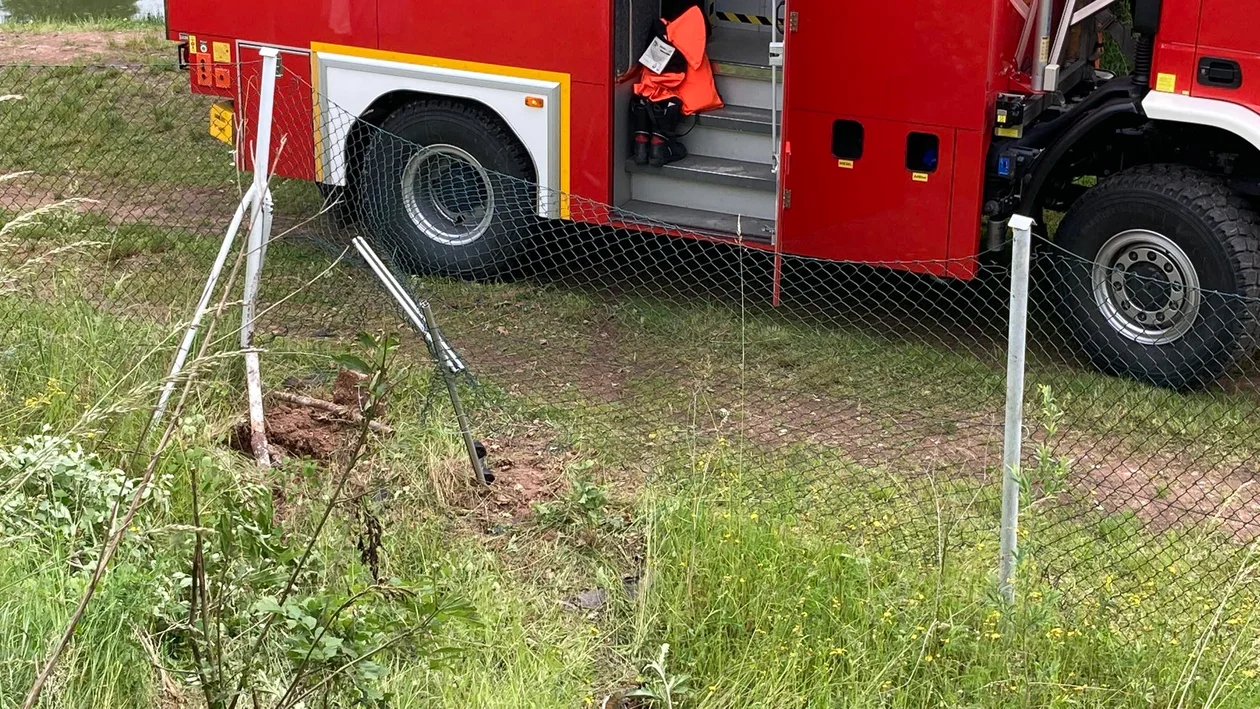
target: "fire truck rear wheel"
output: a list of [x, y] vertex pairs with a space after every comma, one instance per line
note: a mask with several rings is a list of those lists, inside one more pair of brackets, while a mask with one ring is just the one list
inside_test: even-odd
[[1193, 389], [1212, 383], [1255, 348], [1260, 320], [1260, 218], [1221, 180], [1193, 169], [1174, 165], [1147, 165], [1118, 174], [1085, 193], [1068, 211], [1055, 237], [1068, 254], [1056, 253], [1058, 303], [1067, 325], [1092, 362], [1103, 371], [1174, 389]]
[[379, 243], [415, 273], [478, 278], [492, 277], [508, 269], [520, 255], [536, 216], [533, 164], [525, 148], [497, 116], [479, 106], [452, 100], [441, 99], [415, 102], [398, 109], [385, 120], [363, 163], [361, 204], [366, 222]]

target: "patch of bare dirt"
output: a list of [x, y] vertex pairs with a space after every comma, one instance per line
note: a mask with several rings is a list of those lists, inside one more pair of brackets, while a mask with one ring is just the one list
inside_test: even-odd
[[[510, 351], [468, 351], [468, 358], [481, 373], [504, 377], [518, 389], [551, 399], [567, 391], [589, 405], [612, 404], [633, 408], [638, 414], [630, 425], [665, 427], [672, 423], [690, 430], [693, 416], [708, 417], [721, 408], [729, 419], [710, 433], [748, 440], [764, 457], [790, 456], [792, 467], [816, 476], [833, 475], [839, 462], [825, 452], [836, 451], [874, 476], [927, 474], [992, 483], [1001, 463], [1003, 422], [1000, 407], [988, 413], [891, 410], [870, 402], [792, 391], [742, 393], [729, 384], [682, 369], [668, 371], [647, 359], [635, 360], [618, 351], [619, 337], [611, 328], [596, 327], [590, 334], [590, 349], [576, 356], [558, 352], [541, 359], [535, 342], [534, 356]], [[1084, 506], [1094, 515], [1131, 511], [1153, 531], [1215, 524], [1240, 543], [1260, 538], [1260, 471], [1230, 459], [1230, 452], [1193, 450], [1174, 438], [1155, 446], [1149, 437], [1128, 437], [1074, 429], [1051, 443], [1051, 453], [1067, 462], [1069, 491], [1062, 504]], [[660, 403], [626, 390], [626, 382], [647, 374], [666, 377], [677, 387], [705, 392], [695, 412], [656, 411]], [[1025, 442], [1024, 466], [1036, 466], [1036, 434]], [[811, 446], [820, 451], [814, 461], [805, 460]]]
[[[349, 445], [352, 423], [336, 421], [330, 414], [281, 402], [273, 402], [265, 407], [267, 441], [273, 450], [286, 457], [306, 457], [325, 461], [332, 460], [337, 453]], [[241, 421], [233, 427], [229, 440], [229, 447], [252, 456], [249, 421]]]
[[[369, 395], [367, 387], [368, 377], [353, 371], [342, 370], [335, 379], [333, 386], [332, 402], [353, 411], [362, 411], [368, 400]], [[374, 414], [376, 418], [383, 418], [387, 402], [383, 400], [376, 403]]]
[[[474, 485], [468, 486], [465, 494], [452, 501], [457, 508], [462, 508], [479, 521], [487, 532], [494, 533], [506, 527], [524, 522], [533, 514], [534, 506], [557, 498], [566, 490], [565, 470], [571, 459], [571, 454], [556, 450], [551, 439], [540, 429], [527, 431], [516, 436], [485, 440], [488, 467], [494, 476], [494, 482], [484, 488]], [[471, 479], [472, 474], [469, 462], [465, 458], [453, 463], [466, 479]]]
[[1260, 538], [1260, 472], [1253, 461], [1242, 463], [1233, 459], [1229, 452], [1181, 449], [1169, 443], [1143, 452], [1113, 437], [1092, 437], [1076, 432], [1064, 436], [1052, 444], [1053, 453], [1066, 461], [1072, 473], [1071, 482], [1075, 496], [1088, 502], [1094, 510], [1109, 514], [1128, 510], [1156, 531], [1200, 525], [1219, 525], [1223, 532], [1243, 543]]
[[[360, 409], [359, 399], [364, 378], [359, 374], [343, 370], [335, 380], [332, 404], [343, 407], [345, 411], [337, 412], [314, 406], [268, 398], [265, 403], [266, 433], [269, 446], [282, 457], [303, 457], [323, 461], [331, 461], [352, 446], [362, 425], [346, 415], [355, 416]], [[230, 447], [252, 456], [249, 421], [240, 421], [231, 431], [228, 442]], [[309, 382], [293, 379], [285, 383], [290, 391], [301, 391], [312, 399], [327, 402], [318, 389], [307, 386]], [[378, 407], [377, 417], [384, 416], [384, 401]]]
[[96, 61], [118, 61], [132, 57], [122, 48], [154, 36], [154, 31], [129, 30], [77, 31], [17, 32], [0, 34], [0, 64], [60, 65]]
[[267, 434], [269, 443], [285, 450], [293, 455], [328, 460], [349, 443], [351, 423], [339, 421], [332, 416], [312, 409], [284, 404], [274, 404], [267, 412]]
[[592, 333], [590, 347], [575, 377], [575, 382], [582, 391], [587, 392], [598, 403], [609, 403], [624, 395], [625, 388], [630, 376], [635, 372], [635, 368], [619, 361], [621, 343], [618, 330], [606, 322]]
[[[166, 184], [128, 187], [115, 184], [95, 185], [32, 175], [28, 179], [20, 177], [0, 183], [0, 206], [9, 211], [21, 213], [56, 204], [72, 197], [83, 200], [74, 205], [75, 212], [102, 216], [112, 225], [145, 223], [178, 228], [197, 228], [207, 225], [225, 223], [230, 219], [239, 200], [233, 187], [211, 189], [204, 187], [179, 187]], [[48, 182], [66, 182], [56, 189], [49, 187]]]

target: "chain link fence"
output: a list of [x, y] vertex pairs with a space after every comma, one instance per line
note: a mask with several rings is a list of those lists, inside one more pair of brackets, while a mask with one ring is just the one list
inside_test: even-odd
[[[967, 560], [997, 569], [1010, 292], [1009, 252], [961, 261], [912, 261], [874, 265], [826, 262], [777, 253], [764, 232], [732, 240], [656, 221], [537, 185], [524, 150], [503, 149], [492, 118], [476, 107], [443, 101], [409, 105], [370, 123], [325, 102], [317, 113], [305, 99], [315, 90], [291, 71], [280, 78], [273, 143], [279, 164], [313, 146], [324, 171], [348, 175], [348, 187], [323, 189], [304, 181], [272, 180], [275, 221], [264, 274], [259, 347], [292, 350], [366, 330], [403, 327], [394, 302], [364, 267], [350, 240], [365, 236], [417, 299], [431, 303], [443, 333], [471, 370], [461, 389], [475, 433], [486, 441], [500, 490], [526, 488], [527, 460], [577, 447], [635, 479], [670, 486], [737, 490], [751, 510], [778, 515], [856, 548], [895, 550], [928, 569]], [[1132, 247], [1105, 269], [1040, 235], [1034, 242], [1016, 587], [1080, 620], [1128, 635], [1147, 630], [1193, 650], [1207, 627], [1230, 643], [1246, 636], [1256, 609], [1255, 547], [1260, 527], [1257, 372], [1251, 360], [1260, 302], [1162, 275], [1180, 267], [1159, 250]], [[137, 349], [164, 333], [166, 343], [188, 317], [247, 180], [235, 171], [233, 150], [205, 133], [210, 100], [187, 95], [187, 75], [172, 67], [0, 67], [0, 208], [6, 220], [1, 351], [42, 339], [39, 309], [90, 308], [145, 325]], [[10, 404], [47, 395], [46, 386], [10, 369], [4, 379]], [[1086, 310], [1117, 325], [1115, 338], [1075, 324]], [[262, 357], [268, 389], [292, 388], [299, 371], [270, 371]], [[481, 126], [462, 146], [442, 142], [448, 125]], [[251, 116], [236, 116], [240, 155], [248, 154]], [[980, 580], [975, 594], [995, 593], [993, 579]], [[1241, 263], [1241, 277], [1255, 278], [1255, 264]], [[1133, 354], [1136, 339], [1157, 355]]]

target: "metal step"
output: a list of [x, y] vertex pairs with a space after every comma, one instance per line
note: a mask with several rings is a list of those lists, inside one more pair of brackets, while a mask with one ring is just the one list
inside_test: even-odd
[[771, 35], [770, 26], [757, 27], [751, 31], [748, 27], [733, 26], [722, 22], [715, 24], [706, 46], [707, 55], [714, 64], [734, 64], [755, 67], [769, 68], [769, 46]]
[[699, 125], [731, 131], [757, 133], [769, 135], [771, 131], [771, 112], [767, 109], [734, 105], [728, 105], [720, 110], [700, 114], [697, 118]]
[[690, 181], [672, 176], [643, 173], [631, 175], [631, 200], [648, 203], [771, 220], [776, 216], [776, 194], [772, 192]]
[[[739, 106], [769, 111], [771, 107], [771, 86], [768, 69], [763, 78], [751, 76], [751, 72], [724, 73], [716, 72], [715, 80], [718, 91], [724, 103], [731, 106]], [[780, 100], [778, 106], [782, 106], [783, 86], [779, 81], [775, 91]]]
[[769, 165], [773, 159], [773, 145], [771, 135], [771, 115], [770, 110], [739, 106], [728, 106], [716, 111], [700, 114], [696, 119], [696, 123], [682, 139], [691, 154], [716, 157]]
[[648, 203], [732, 215], [738, 215], [773, 220], [777, 212], [775, 176], [766, 165], [701, 156], [690, 156], [686, 160], [661, 168], [635, 165], [629, 162], [631, 200]]
[[691, 155], [724, 158], [738, 161], [768, 165], [772, 163], [773, 147], [771, 136], [767, 133], [727, 129], [715, 127], [713, 123], [701, 121], [681, 138]]
[[619, 217], [627, 221], [649, 221], [672, 227], [679, 227], [681, 231], [693, 231], [705, 235], [741, 236], [746, 239], [767, 242], [773, 239], [775, 228], [774, 221], [749, 217], [743, 217], [722, 213], [631, 200], [619, 209]]
[[717, 157], [693, 154], [680, 161], [660, 167], [644, 166], [637, 165], [631, 160], [626, 160], [626, 169], [632, 173], [663, 175], [685, 180], [737, 187], [745, 189], [775, 192], [777, 184], [777, 178], [769, 165]]

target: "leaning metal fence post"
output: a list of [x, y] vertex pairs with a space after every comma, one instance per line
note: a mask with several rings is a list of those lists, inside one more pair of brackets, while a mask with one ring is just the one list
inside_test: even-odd
[[423, 336], [445, 380], [465, 445], [477, 480], [484, 485], [490, 483], [477, 451], [477, 443], [473, 438], [470, 425], [459, 396], [456, 375], [465, 371], [466, 367], [455, 352], [442, 336], [433, 317], [429, 303], [417, 304], [406, 290], [363, 237], [355, 237], [351, 243], [400, 307], [417, 332]]
[[255, 195], [255, 188], [251, 186], [242, 199], [227, 230], [219, 252], [209, 274], [201, 296], [177, 353], [169, 374], [161, 392], [153, 417], [153, 427], [157, 425], [163, 417], [176, 384], [176, 379], [183, 369], [199, 329], [201, 321], [206, 313], [223, 268], [247, 212], [251, 210]]
[[1017, 214], [1009, 222], [1014, 233], [1009, 313], [1006, 409], [1005, 413], [999, 569], [998, 574], [999, 592], [1008, 603], [1013, 603], [1015, 598], [1013, 574], [1017, 552], [1018, 519], [1020, 494], [1018, 478], [1021, 459], [1023, 424], [1023, 410], [1030, 261], [1032, 218]]
[[[448, 367], [442, 367], [441, 370], [447, 386], [450, 398], [472, 467], [478, 482], [484, 485], [488, 484], [485, 472], [472, 435], [470, 424], [458, 393], [458, 383], [454, 372]], [[424, 300], [421, 304], [422, 313], [432, 335], [432, 339], [437, 346], [436, 352], [441, 352], [446, 347], [444, 338], [432, 313], [430, 304]]]

